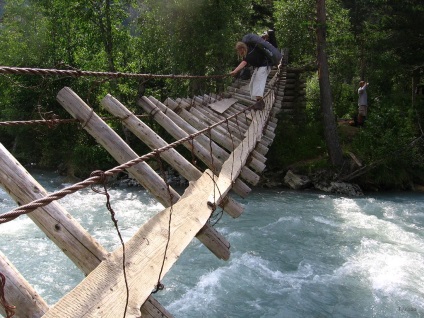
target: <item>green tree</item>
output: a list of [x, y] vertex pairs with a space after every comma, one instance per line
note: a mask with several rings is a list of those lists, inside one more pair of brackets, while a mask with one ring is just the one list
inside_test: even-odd
[[[0, 50], [0, 55], [6, 65], [47, 68], [71, 68], [85, 70], [133, 72], [140, 69], [131, 57], [136, 56], [130, 30], [129, 9], [130, 1], [92, 1], [88, 4], [77, 1], [46, 0], [40, 1], [22, 1], [16, 0], [8, 2], [1, 22], [0, 35], [3, 44]], [[56, 103], [55, 96], [63, 86], [70, 86], [93, 107], [97, 107], [97, 99], [102, 97], [107, 93], [119, 93], [121, 100], [131, 99], [135, 104], [136, 84], [127, 82], [103, 82], [94, 79], [53, 77], [43, 78], [32, 76], [2, 77], [0, 83], [5, 96], [0, 105], [1, 118], [11, 120], [34, 119], [49, 118], [53, 113], [62, 118], [70, 116]], [[15, 151], [17, 156], [49, 166], [55, 165], [59, 162], [71, 163], [73, 156], [73, 148], [83, 133], [74, 126], [57, 128], [47, 136], [45, 130], [33, 134], [34, 127], [22, 127], [15, 129], [2, 129], [1, 140], [6, 140]], [[95, 141], [85, 137], [86, 152], [90, 152]], [[78, 141], [78, 149], [82, 148], [82, 143]]]
[[329, 156], [332, 164], [336, 166], [341, 166], [343, 163], [343, 156], [337, 131], [337, 127], [333, 110], [333, 102], [330, 83], [326, 47], [326, 15], [325, 0], [317, 0], [316, 4], [317, 6], [317, 27], [316, 31], [317, 37], [317, 55], [321, 102], [324, 126], [324, 133]]

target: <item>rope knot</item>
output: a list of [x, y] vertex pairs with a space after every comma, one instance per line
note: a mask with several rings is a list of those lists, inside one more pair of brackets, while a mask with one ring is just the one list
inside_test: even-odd
[[90, 177], [99, 177], [98, 182], [96, 183], [101, 184], [105, 184], [106, 182], [107, 177], [104, 171], [100, 170], [94, 170], [90, 175]]
[[155, 290], [151, 292], [153, 293], [151, 294], [154, 294], [158, 292], [158, 291], [162, 291], [165, 287], [164, 284], [161, 283], [161, 282], [157, 282], [159, 283], [155, 286]]

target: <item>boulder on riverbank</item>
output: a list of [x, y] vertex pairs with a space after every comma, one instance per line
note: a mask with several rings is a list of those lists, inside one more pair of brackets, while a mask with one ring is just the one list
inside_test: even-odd
[[349, 183], [344, 182], [332, 181], [327, 174], [322, 172], [318, 174], [313, 175], [311, 180], [308, 176], [298, 175], [289, 170], [284, 178], [285, 183], [295, 190], [309, 188], [307, 187], [312, 187], [318, 190], [330, 193], [334, 193], [339, 194], [350, 196], [362, 196], [363, 194], [362, 190], [357, 184]]
[[284, 178], [284, 183], [290, 187], [290, 188], [295, 190], [304, 189], [312, 186], [312, 183], [309, 177], [301, 175], [298, 175], [294, 173], [290, 170], [289, 169]]
[[360, 187], [356, 184], [341, 182], [327, 182], [326, 181], [322, 182], [314, 183], [314, 188], [326, 192], [340, 194], [350, 196], [362, 196], [364, 195]]

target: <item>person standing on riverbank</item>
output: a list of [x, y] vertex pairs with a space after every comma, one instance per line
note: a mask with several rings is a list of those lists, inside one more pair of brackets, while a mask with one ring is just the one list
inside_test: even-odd
[[362, 127], [366, 119], [367, 113], [368, 104], [367, 97], [367, 90], [366, 90], [369, 84], [364, 81], [360, 81], [359, 83], [358, 94], [359, 95], [358, 100], [358, 110], [357, 125]]

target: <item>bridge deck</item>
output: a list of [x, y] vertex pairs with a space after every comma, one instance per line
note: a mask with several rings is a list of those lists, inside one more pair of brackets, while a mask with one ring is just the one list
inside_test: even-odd
[[[126, 309], [126, 317], [139, 317], [141, 312], [142, 317], [173, 317], [150, 295], [193, 238], [197, 238], [219, 258], [226, 259], [230, 257], [229, 242], [207, 222], [213, 211], [219, 206], [232, 217], [240, 217], [244, 208], [234, 199], [234, 195], [245, 197], [258, 182], [261, 173], [265, 168], [266, 154], [275, 136], [276, 116], [281, 107], [275, 102], [284, 90], [285, 67], [278, 72], [272, 72], [267, 83], [268, 92], [264, 98], [265, 106], [263, 110], [254, 110], [245, 87], [246, 81], [235, 81], [224, 96], [210, 95], [196, 96], [191, 99], [167, 99], [163, 104], [152, 97], [142, 97], [138, 103], [177, 140], [183, 139], [182, 144], [209, 168], [201, 172], [171, 147], [165, 151], [157, 151], [169, 145], [109, 94], [101, 103], [112, 114], [121, 118], [124, 124], [149, 147], [160, 153], [160, 158], [169, 164], [190, 182], [182, 197], [157, 173], [145, 162], [140, 162], [126, 169], [166, 208], [143, 225], [131, 239], [122, 247], [109, 254], [57, 203], [40, 208], [39, 214], [48, 213], [54, 217], [33, 219], [37, 224], [68, 256], [87, 276], [81, 283], [50, 308], [16, 272], [11, 263], [1, 254], [0, 272], [6, 273], [6, 286], [9, 303], [16, 304], [16, 317], [79, 317], [120, 317]], [[57, 99], [68, 112], [82, 123], [84, 129], [94, 137], [121, 164], [135, 159], [139, 156], [68, 87], [59, 92]], [[25, 169], [2, 147], [0, 175], [0, 182], [17, 202], [24, 205], [45, 195], [45, 190], [29, 176], [25, 177]], [[11, 181], [10, 172], [17, 169], [22, 172], [16, 175], [22, 183]], [[38, 191], [18, 192], [24, 187]], [[66, 230], [67, 235], [63, 239], [59, 239]]]

